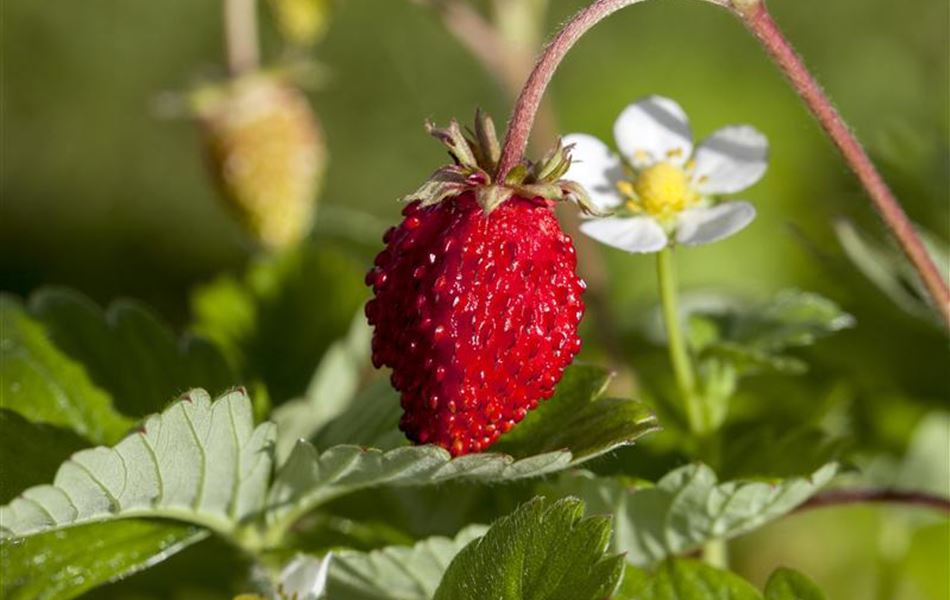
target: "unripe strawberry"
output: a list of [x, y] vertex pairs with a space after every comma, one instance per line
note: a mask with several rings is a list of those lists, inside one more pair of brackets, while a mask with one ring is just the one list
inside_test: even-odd
[[318, 193], [326, 164], [326, 153], [322, 132], [306, 98], [296, 87], [277, 77], [258, 73], [244, 76], [223, 85], [204, 89], [196, 94], [196, 106], [203, 131], [210, 166], [228, 204], [251, 235], [268, 248], [281, 248], [295, 244], [307, 234], [312, 226]]
[[328, 26], [332, 4], [331, 0], [269, 0], [279, 32], [289, 42], [296, 45], [305, 46], [313, 44], [323, 36]]
[[[551, 208], [554, 200], [573, 193], [556, 182], [570, 161], [562, 148], [545, 162], [527, 169], [521, 182], [513, 178], [505, 186], [492, 186], [488, 175], [497, 159], [497, 145], [466, 140], [454, 122], [450, 129], [431, 131], [446, 143], [457, 163], [440, 171], [412, 197], [416, 199], [405, 208], [403, 222], [384, 235], [385, 248], [366, 277], [376, 296], [366, 306], [367, 319], [375, 328], [372, 347], [374, 366], [391, 366], [393, 386], [400, 392], [404, 414], [399, 426], [413, 442], [438, 444], [456, 455], [484, 450], [554, 392], [555, 385], [582, 345], [576, 331], [585, 309], [581, 298], [585, 285], [577, 276], [575, 250], [569, 237], [562, 231]], [[479, 138], [494, 137], [483, 121], [479, 129]], [[548, 173], [550, 181], [533, 177], [530, 173]], [[565, 166], [551, 165], [553, 160], [565, 162]]]

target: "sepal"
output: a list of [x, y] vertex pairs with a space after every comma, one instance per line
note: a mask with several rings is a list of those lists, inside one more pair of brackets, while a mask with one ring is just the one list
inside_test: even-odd
[[441, 142], [449, 151], [454, 163], [439, 169], [416, 191], [401, 198], [403, 202], [420, 201], [423, 207], [432, 205], [467, 192], [473, 192], [486, 215], [516, 194], [529, 198], [542, 198], [554, 201], [569, 200], [577, 203], [586, 215], [604, 216], [580, 185], [561, 178], [570, 170], [572, 145], [565, 146], [559, 138], [555, 147], [537, 162], [524, 160], [509, 171], [502, 182], [492, 181], [502, 152], [493, 121], [480, 108], [476, 112], [474, 128], [463, 131], [456, 120], [451, 120], [447, 128], [439, 128], [430, 122], [426, 123], [427, 132]]
[[480, 170], [481, 168], [470, 142], [465, 136], [456, 120], [452, 119], [447, 128], [438, 128], [430, 121], [425, 122], [427, 133], [437, 139], [445, 146], [457, 165], [474, 170]]

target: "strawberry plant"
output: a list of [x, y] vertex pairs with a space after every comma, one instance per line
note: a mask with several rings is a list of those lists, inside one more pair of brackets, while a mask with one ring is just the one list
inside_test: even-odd
[[[424, 127], [448, 152], [445, 165], [412, 157], [412, 168], [376, 173], [367, 167], [395, 121], [363, 109], [351, 135], [373, 132], [359, 156], [359, 176], [334, 178], [338, 128], [307, 95], [315, 87], [334, 87], [334, 74], [312, 61], [316, 52], [333, 58], [335, 19], [355, 19], [357, 2], [223, 0], [227, 72], [207, 79], [172, 103], [193, 117], [195, 153], [232, 224], [241, 259], [204, 273], [176, 295], [177, 310], [59, 285], [5, 285], [0, 302], [0, 598], [216, 598], [250, 600], [808, 600], [835, 597], [946, 598], [950, 496], [945, 359], [950, 297], [940, 238], [911, 222], [896, 195], [760, 0], [704, 0], [738, 18], [784, 75], [840, 154], [894, 241], [888, 246], [847, 218], [820, 225], [842, 245], [836, 263], [813, 247], [818, 262], [834, 263], [835, 285], [807, 292], [809, 276], [757, 295], [726, 285], [743, 277], [740, 253], [715, 255], [767, 221], [769, 180], [791, 153], [760, 111], [693, 141], [712, 113], [700, 101], [653, 94], [624, 99], [612, 118], [588, 96], [583, 123], [612, 137], [559, 132], [546, 88], [576, 43], [600, 22], [640, 0], [594, 0], [565, 22], [543, 48], [537, 48], [548, 7], [544, 0], [422, 0], [411, 3], [473, 55], [515, 105], [502, 137], [480, 108], [470, 128], [453, 119]], [[353, 194], [370, 184], [389, 200], [386, 219], [324, 195]], [[876, 570], [874, 581], [852, 577], [843, 555], [861, 550]], [[706, 253], [705, 289], [683, 284], [692, 257]], [[778, 251], [770, 238], [754, 252], [769, 261]], [[416, 142], [394, 141], [409, 156]], [[163, 217], [163, 228], [187, 227]], [[526, 152], [532, 130], [538, 149]]]

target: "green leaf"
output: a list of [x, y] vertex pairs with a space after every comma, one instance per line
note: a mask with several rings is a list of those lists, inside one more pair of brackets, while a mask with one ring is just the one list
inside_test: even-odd
[[193, 526], [164, 522], [135, 519], [85, 525], [62, 531], [49, 532], [17, 540], [0, 540], [0, 572], [3, 576], [2, 597], [9, 600], [63, 600], [76, 597], [96, 586], [113, 581], [154, 565], [187, 547], [208, 537], [207, 531]]
[[487, 527], [474, 525], [464, 529], [453, 539], [438, 536], [423, 540], [412, 546], [391, 546], [365, 553], [348, 551], [334, 553], [330, 568], [327, 590], [328, 597], [338, 600], [431, 600], [449, 564], [463, 547], [486, 532]]
[[[941, 322], [928, 299], [929, 295], [916, 272], [893, 242], [875, 240], [868, 232], [862, 231], [848, 220], [840, 219], [834, 225], [835, 232], [844, 252], [857, 269], [896, 305], [909, 314], [934, 322]], [[917, 226], [917, 233], [924, 243], [925, 247], [945, 278], [950, 269], [950, 253], [945, 243], [932, 233]]]
[[614, 478], [598, 478], [583, 472], [563, 478], [558, 487], [559, 492], [575, 494], [586, 501], [590, 514], [611, 514], [614, 518], [614, 550], [627, 553], [627, 561], [637, 565], [650, 565], [667, 557], [679, 555], [696, 549], [712, 539], [728, 539], [750, 531], [793, 510], [827, 483], [838, 470], [834, 463], [823, 466], [809, 477], [774, 481], [732, 481], [719, 484], [713, 470], [702, 464], [687, 465], [672, 471], [658, 481], [655, 486], [636, 487]]
[[804, 368], [804, 363], [782, 353], [791, 348], [813, 344], [818, 339], [854, 325], [854, 318], [843, 311], [833, 302], [816, 294], [791, 290], [780, 292], [772, 301], [756, 306], [731, 308], [715, 312], [697, 312], [690, 316], [690, 343], [701, 359], [719, 357], [733, 363], [741, 374], [768, 369], [799, 374]]
[[161, 414], [148, 418], [140, 431], [128, 436], [113, 448], [100, 447], [78, 452], [60, 466], [52, 484], [30, 488], [0, 510], [0, 535], [22, 537], [81, 524], [130, 517], [166, 517], [202, 525], [230, 536], [242, 521], [262, 510], [272, 464], [273, 424], [266, 423], [253, 428], [250, 402], [242, 390], [232, 392], [212, 402], [205, 391], [193, 390]]
[[[372, 395], [355, 400], [350, 409], [328, 425], [316, 438], [319, 446], [329, 448], [321, 453], [312, 443], [299, 442], [279, 470], [270, 494], [270, 522], [278, 531], [313, 508], [341, 495], [376, 486], [415, 486], [436, 484], [452, 480], [463, 481], [501, 482], [539, 476], [566, 469], [635, 440], [657, 429], [654, 417], [640, 402], [600, 399], [610, 377], [602, 368], [574, 365], [568, 369], [555, 395], [499, 442], [497, 449], [513, 454], [494, 452], [467, 455], [453, 459], [447, 451], [437, 446], [396, 447], [389, 450], [351, 445], [355, 441], [369, 445], [380, 439], [391, 441], [400, 407], [388, 385], [371, 386]], [[351, 444], [326, 446], [347, 439]]]
[[480, 600], [486, 598], [497, 600], [601, 600], [613, 592], [623, 572], [623, 557], [606, 555], [610, 529], [609, 519], [596, 517], [583, 520], [584, 504], [573, 498], [566, 498], [553, 503], [536, 497], [511, 514], [496, 521], [484, 536], [472, 542], [458, 554], [449, 566], [434, 596], [434, 600]]
[[66, 289], [48, 288], [35, 293], [28, 302], [29, 312], [43, 323], [56, 346], [85, 367], [92, 380], [111, 395], [119, 411], [131, 416], [141, 417], [163, 409], [183, 390], [201, 387], [219, 393], [239, 383], [219, 351], [206, 340], [187, 335], [179, 338], [147, 308], [135, 302], [124, 300], [115, 301], [104, 311], [84, 296]]
[[133, 425], [133, 421], [124, 417], [114, 410], [108, 395], [90, 380], [85, 370], [57, 348], [49, 339], [43, 325], [28, 316], [18, 301], [10, 296], [0, 294], [0, 380], [3, 386], [0, 396], [3, 407], [17, 412], [30, 421], [65, 427], [96, 443], [110, 443], [118, 439]]
[[352, 317], [361, 307], [368, 293], [363, 281], [363, 267], [327, 243], [309, 244], [253, 262], [239, 278], [223, 276], [193, 291], [191, 303], [195, 318], [194, 329], [218, 343], [246, 381], [261, 379], [267, 385], [270, 397], [278, 404], [304, 395], [318, 363], [330, 345], [346, 335]]
[[300, 441], [278, 472], [268, 498], [269, 513], [268, 520], [272, 529], [279, 534], [300, 517], [316, 507], [340, 496], [371, 487], [434, 485], [449, 481], [503, 482], [539, 476], [568, 468], [573, 463], [570, 451], [556, 451], [517, 460], [509, 455], [496, 453], [477, 453], [454, 458], [443, 448], [432, 445], [401, 447], [386, 451], [349, 445], [334, 446], [321, 453], [308, 442]]
[[278, 428], [277, 450], [278, 462], [282, 462], [292, 449], [297, 440], [311, 438], [325, 425], [350, 407], [360, 385], [363, 372], [370, 367], [369, 358], [371, 332], [361, 311], [352, 321], [346, 337], [332, 344], [322, 358], [304, 396], [281, 405], [270, 415]]
[[[7, 502], [27, 487], [41, 483], [50, 479], [62, 461], [74, 452], [87, 446], [88, 442], [71, 431], [51, 426], [31, 423], [15, 412], [0, 408], [0, 456], [3, 460], [2, 471], [0, 478], [0, 502]], [[15, 461], [9, 458], [16, 457]]]
[[729, 427], [724, 432], [723, 457], [720, 475], [729, 478], [756, 477], [783, 478], [798, 476], [814, 472], [824, 465], [837, 460], [845, 450], [847, 443], [845, 439], [833, 436], [814, 426], [790, 428], [779, 425], [759, 424], [750, 427], [748, 423], [737, 423], [735, 427]]
[[[754, 587], [739, 576], [731, 572], [717, 569], [700, 561], [687, 559], [665, 560], [653, 574], [648, 576], [638, 575], [631, 586], [625, 580], [621, 595], [615, 596], [615, 600], [762, 600], [762, 596]], [[628, 566], [628, 571], [636, 568]]]
[[589, 365], [573, 365], [567, 369], [552, 398], [542, 402], [517, 426], [504, 436], [492, 449], [520, 456], [524, 456], [570, 448], [575, 461], [587, 460], [604, 454], [620, 446], [627, 445], [648, 434], [659, 429], [655, 416], [645, 404], [634, 400], [603, 397], [612, 376], [607, 370]]
[[402, 413], [398, 393], [393, 389], [388, 380], [380, 378], [368, 384], [364, 389], [354, 396], [348, 408], [342, 413], [322, 427], [311, 441], [318, 448], [326, 448], [343, 444], [354, 444], [387, 450], [407, 445], [408, 441], [398, 427], [399, 420]]
[[799, 572], [785, 568], [779, 568], [771, 575], [766, 585], [765, 592], [765, 600], [825, 600], [825, 595], [812, 581]]
[[[653, 574], [628, 565], [621, 586], [613, 600], [763, 600], [763, 596], [749, 583], [733, 572], [718, 569], [698, 560], [686, 559], [669, 559], [659, 564]], [[766, 587], [764, 600], [824, 600], [825, 596], [812, 582], [798, 572], [781, 567], [773, 573]]]

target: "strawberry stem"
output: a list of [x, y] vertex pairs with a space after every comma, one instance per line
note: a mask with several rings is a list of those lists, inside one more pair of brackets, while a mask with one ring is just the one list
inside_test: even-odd
[[259, 62], [259, 47], [257, 25], [257, 0], [224, 0], [224, 13], [225, 47], [229, 71], [232, 76], [237, 76], [257, 69]]
[[909, 218], [859, 142], [782, 32], [761, 0], [732, 0], [729, 7], [755, 36], [775, 63], [783, 72], [827, 135], [835, 145], [864, 188], [878, 213], [897, 241], [925, 285], [936, 308], [950, 327], [950, 287], [928, 253]]
[[667, 335], [667, 344], [677, 386], [690, 431], [696, 434], [703, 434], [706, 428], [706, 421], [702, 404], [696, 392], [696, 379], [681, 326], [678, 304], [678, 297], [673, 250], [669, 246], [657, 254], [657, 272], [663, 319]]
[[528, 78], [518, 98], [509, 124], [496, 175], [495, 181], [504, 181], [510, 170], [520, 163], [523, 157], [533, 123], [545, 91], [558, 66], [571, 48], [585, 33], [602, 20], [619, 10], [644, 0], [596, 0], [573, 17], [565, 24], [545, 48]]

